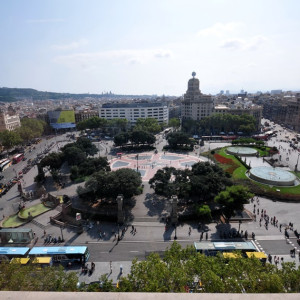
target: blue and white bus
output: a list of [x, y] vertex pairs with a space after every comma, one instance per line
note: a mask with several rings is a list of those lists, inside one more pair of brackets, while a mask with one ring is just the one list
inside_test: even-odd
[[34, 247], [30, 250], [29, 255], [30, 258], [35, 257], [44, 257], [42, 256], [52, 257], [54, 263], [75, 262], [81, 263], [82, 264], [87, 262], [90, 255], [88, 248], [89, 247], [83, 246], [63, 246], [59, 247]]
[[25, 247], [1, 247], [0, 250], [0, 262], [4, 261], [8, 261], [7, 262], [14, 258], [19, 258], [26, 257], [30, 249], [31, 248]]

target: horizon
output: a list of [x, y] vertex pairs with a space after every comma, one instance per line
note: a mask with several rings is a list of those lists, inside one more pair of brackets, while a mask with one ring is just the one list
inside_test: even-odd
[[298, 14], [299, 2], [295, 0], [283, 2], [279, 0], [253, 1], [223, 0], [202, 1], [154, 0], [150, 3], [133, 0], [117, 1], [113, 3], [91, 0], [87, 3], [77, 0], [52, 1], [46, 0], [42, 2], [35, 0], [23, 1], [17, 0], [12, 2], [3, 2], [0, 14], [0, 31], [2, 35], [2, 47], [0, 85], [7, 87], [30, 88], [42, 91], [52, 91], [56, 93], [87, 94], [100, 94], [108, 92], [119, 95], [160, 95], [181, 96], [187, 91], [187, 83], [195, 70], [200, 81], [200, 89], [203, 94], [217, 94], [222, 90], [235, 94], [243, 89], [249, 93], [264, 92], [279, 89], [286, 91], [299, 91], [300, 66], [299, 53], [300, 43], [297, 38], [300, 25]]

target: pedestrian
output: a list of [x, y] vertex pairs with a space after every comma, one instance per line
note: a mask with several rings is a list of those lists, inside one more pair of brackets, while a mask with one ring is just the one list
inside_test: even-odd
[[285, 262], [284, 261], [284, 258], [282, 256], [281, 258], [281, 263]]
[[112, 274], [112, 261], [110, 261], [110, 274]]
[[208, 240], [208, 232], [206, 232], [206, 240]]
[[134, 235], [137, 233], [137, 229], [135, 227], [134, 231]]
[[280, 231], [281, 233], [282, 225], [283, 224], [280, 224], [280, 225], [279, 229], [280, 227]]
[[123, 274], [123, 267], [121, 263], [120, 268], [120, 274]]
[[191, 227], [189, 227], [189, 232], [188, 233], [190, 237], [191, 234]]

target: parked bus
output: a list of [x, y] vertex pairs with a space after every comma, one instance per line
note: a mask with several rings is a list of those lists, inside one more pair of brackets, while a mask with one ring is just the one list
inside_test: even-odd
[[54, 263], [55, 262], [72, 262], [85, 263], [88, 259], [90, 254], [89, 253], [88, 247], [84, 246], [67, 246], [63, 247], [33, 247], [29, 253], [29, 257], [52, 257]]
[[30, 249], [31, 248], [25, 247], [1, 247], [0, 250], [0, 262], [3, 261], [7, 261], [7, 262], [14, 258], [21, 258], [26, 257]]
[[22, 153], [20, 153], [16, 155], [13, 157], [13, 164], [17, 164], [18, 163], [24, 159], [24, 154]]
[[240, 251], [245, 257], [247, 252], [258, 252], [258, 250], [252, 241], [247, 241], [249, 242], [194, 242], [194, 246], [197, 252], [203, 253], [204, 254], [208, 256], [214, 256], [218, 253], [229, 252]]
[[2, 172], [6, 169], [11, 166], [12, 162], [11, 160], [7, 159], [2, 163], [1, 162], [0, 168], [0, 172]]

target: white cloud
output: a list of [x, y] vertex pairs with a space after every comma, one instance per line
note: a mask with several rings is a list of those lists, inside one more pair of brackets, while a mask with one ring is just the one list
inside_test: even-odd
[[210, 27], [203, 29], [198, 32], [198, 36], [213, 36], [222, 37], [226, 35], [236, 31], [241, 27], [243, 26], [243, 24], [238, 22], [231, 22], [227, 23], [217, 23]]
[[80, 47], [88, 44], [88, 40], [86, 39], [80, 39], [79, 41], [75, 41], [67, 44], [56, 45], [52, 45], [52, 48], [55, 50], [71, 50], [76, 49]]
[[222, 48], [226, 48], [234, 50], [256, 50], [267, 41], [267, 40], [268, 39], [263, 36], [255, 36], [248, 39], [237, 39], [239, 38], [232, 39], [228, 39], [222, 42], [220, 46]]
[[82, 65], [97, 64], [106, 61], [110, 60], [116, 63], [124, 63], [132, 65], [133, 64], [143, 64], [156, 59], [169, 59], [172, 55], [171, 51], [162, 49], [145, 49], [141, 50], [133, 49], [129, 49], [127, 50], [116, 50], [96, 52], [77, 53], [68, 55], [64, 55], [58, 56], [54, 58], [54, 62], [64, 64], [71, 67], [73, 66]]
[[53, 19], [49, 18], [51, 19], [32, 19], [26, 20], [26, 23], [52, 23], [65, 22], [65, 19]]

